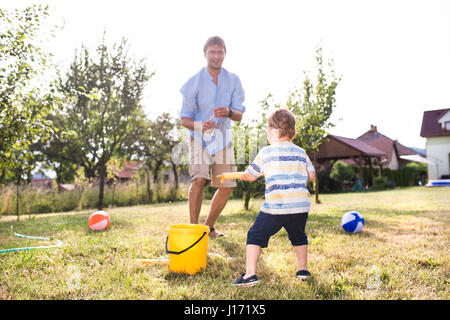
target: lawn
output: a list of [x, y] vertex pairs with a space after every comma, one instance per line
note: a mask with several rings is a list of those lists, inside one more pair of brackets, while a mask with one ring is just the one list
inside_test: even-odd
[[[411, 187], [377, 192], [321, 195], [322, 204], [313, 204], [307, 224], [307, 232], [309, 240], [308, 265], [313, 277], [303, 282], [295, 279], [296, 264], [293, 250], [284, 229], [271, 239], [268, 248], [263, 250], [258, 269], [259, 282], [255, 287], [236, 288], [230, 283], [244, 271], [246, 234], [258, 211], [261, 200], [251, 201], [251, 211], [244, 211], [242, 201], [230, 200], [216, 226], [228, 237], [209, 240], [207, 269], [193, 276], [171, 273], [166, 265], [142, 265], [137, 258], [165, 258], [165, 242], [167, 225], [188, 222], [188, 202], [107, 209], [113, 223], [106, 232], [93, 232], [87, 226], [88, 211], [28, 216], [23, 216], [18, 223], [13, 216], [0, 216], [0, 249], [17, 247], [54, 244], [48, 241], [19, 239], [12, 232], [36, 236], [53, 237], [64, 242], [63, 247], [0, 254], [0, 299], [240, 299], [450, 299], [449, 282], [450, 269], [449, 256], [450, 188]], [[346, 234], [339, 225], [343, 213], [355, 209], [364, 216], [366, 225], [360, 234]], [[200, 219], [205, 218], [210, 202], [205, 200]]]

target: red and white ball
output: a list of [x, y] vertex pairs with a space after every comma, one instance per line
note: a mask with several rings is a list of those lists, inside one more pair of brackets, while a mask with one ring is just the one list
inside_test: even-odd
[[89, 216], [88, 223], [90, 228], [95, 231], [104, 230], [106, 230], [110, 224], [110, 218], [108, 214], [104, 211], [100, 210], [93, 213]]

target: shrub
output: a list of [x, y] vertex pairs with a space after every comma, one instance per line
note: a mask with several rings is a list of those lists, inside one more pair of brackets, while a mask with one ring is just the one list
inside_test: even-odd
[[[56, 188], [51, 190], [36, 188], [29, 185], [20, 187], [20, 200], [19, 204], [20, 214], [29, 214], [59, 212], [89, 209], [96, 209], [98, 202], [98, 186], [93, 186], [87, 187], [82, 190], [65, 191], [58, 193]], [[130, 206], [160, 202], [173, 202], [187, 199], [188, 189], [188, 185], [180, 184], [178, 189], [171, 185], [161, 183], [157, 185], [152, 185], [152, 193], [153, 197], [151, 201], [149, 200], [146, 187], [132, 183], [126, 184], [117, 184], [114, 193], [114, 202], [113, 199], [113, 186], [106, 186], [104, 197], [104, 208], [115, 206]], [[16, 214], [16, 187], [12, 184], [8, 186], [0, 189], [0, 214]]]
[[75, 191], [67, 191], [63, 192], [59, 193], [61, 194], [56, 193], [57, 197], [56, 198], [54, 211], [57, 212], [71, 211], [76, 210], [76, 209], [78, 205], [78, 193]]
[[14, 212], [13, 203], [15, 192], [11, 186], [7, 186], [7, 187], [2, 188], [0, 192], [0, 215], [5, 214], [13, 214]]
[[341, 161], [337, 161], [333, 166], [330, 175], [331, 178], [341, 183], [343, 183], [346, 181], [351, 181], [353, 180], [355, 176], [355, 172], [353, 170], [351, 166]]
[[323, 193], [341, 191], [342, 189], [342, 183], [339, 182], [335, 180], [330, 177], [331, 168], [320, 168], [320, 169], [316, 171], [316, 178], [319, 182], [319, 193]]
[[406, 185], [416, 185], [418, 184], [418, 180], [422, 180], [423, 181], [425, 176], [427, 175], [427, 168], [426, 164], [422, 163], [419, 163], [413, 162], [408, 164], [401, 170], [404, 172], [406, 183]]
[[408, 164], [404, 167], [398, 170], [392, 170], [387, 168], [383, 170], [383, 175], [389, 179], [394, 181], [398, 186], [412, 186], [418, 184], [418, 180], [422, 180], [422, 183], [424, 183], [427, 176], [427, 168], [426, 164], [412, 162]]
[[394, 181], [390, 180], [386, 177], [376, 177], [374, 180], [373, 190], [379, 190], [390, 189], [395, 188], [396, 185]]

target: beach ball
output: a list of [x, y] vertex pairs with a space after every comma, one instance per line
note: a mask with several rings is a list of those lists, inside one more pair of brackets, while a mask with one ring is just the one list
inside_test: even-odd
[[89, 216], [88, 223], [90, 228], [95, 231], [101, 230], [105, 230], [110, 224], [110, 219], [108, 214], [104, 211], [99, 210], [93, 213]]
[[344, 214], [341, 221], [341, 225], [344, 230], [351, 233], [355, 233], [359, 232], [363, 229], [364, 223], [364, 218], [357, 212], [355, 211], [351, 211]]

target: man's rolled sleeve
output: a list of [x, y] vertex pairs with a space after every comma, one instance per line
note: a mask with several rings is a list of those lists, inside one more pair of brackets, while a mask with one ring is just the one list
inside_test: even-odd
[[245, 93], [240, 80], [236, 75], [236, 86], [232, 96], [231, 106], [231, 109], [240, 111], [245, 112], [246, 110], [245, 105], [244, 107], [243, 103], [245, 99]]
[[185, 118], [183, 117], [189, 118], [193, 120], [195, 119], [195, 103], [194, 106], [191, 102], [184, 98], [183, 101], [182, 107], [180, 113], [180, 118]]
[[193, 89], [189, 86], [189, 82], [180, 89], [180, 91], [183, 96], [183, 100], [182, 107], [180, 113], [180, 118], [186, 117], [195, 120], [196, 108], [196, 94]]

